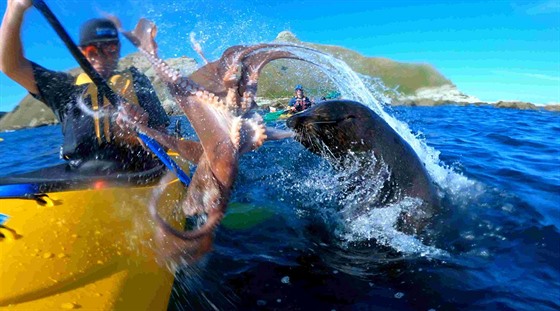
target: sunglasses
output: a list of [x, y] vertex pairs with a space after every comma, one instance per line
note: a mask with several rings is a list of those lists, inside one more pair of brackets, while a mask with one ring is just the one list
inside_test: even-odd
[[111, 42], [107, 43], [100, 43], [83, 46], [82, 50], [85, 56], [90, 59], [98, 57], [102, 55], [107, 56], [114, 56], [118, 54], [120, 50], [120, 43], [116, 42]]

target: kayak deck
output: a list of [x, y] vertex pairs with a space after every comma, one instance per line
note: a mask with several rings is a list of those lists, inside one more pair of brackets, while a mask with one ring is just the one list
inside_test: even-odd
[[[37, 185], [41, 193], [33, 193], [28, 197], [0, 197], [0, 213], [8, 217], [4, 224], [0, 226], [0, 253], [2, 289], [0, 293], [0, 308], [11, 310], [91, 309], [96, 310], [162, 310], [167, 308], [175, 272], [158, 261], [157, 251], [152, 243], [155, 227], [148, 213], [147, 204], [164, 170], [157, 168], [142, 173], [78, 176], [61, 171], [61, 167], [53, 167], [44, 170], [1, 179], [0, 186]], [[177, 228], [182, 228], [184, 221], [175, 209], [186, 189], [176, 178], [169, 183], [158, 205], [158, 213]]]

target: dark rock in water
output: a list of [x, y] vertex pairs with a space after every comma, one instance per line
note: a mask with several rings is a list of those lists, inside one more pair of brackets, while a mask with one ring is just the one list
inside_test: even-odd
[[494, 104], [494, 106], [498, 108], [511, 108], [525, 110], [531, 109], [533, 110], [537, 109], [537, 106], [531, 103], [526, 102], [514, 101], [500, 101]]
[[560, 110], [560, 104], [549, 104], [551, 105], [546, 105], [543, 109], [548, 111], [552, 111], [559, 112]]

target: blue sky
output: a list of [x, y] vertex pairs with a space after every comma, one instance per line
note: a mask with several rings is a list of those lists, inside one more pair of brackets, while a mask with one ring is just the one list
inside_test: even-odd
[[[227, 46], [272, 41], [281, 30], [291, 30], [301, 41], [342, 46], [371, 57], [383, 57], [402, 62], [429, 63], [450, 80], [463, 92], [485, 101], [518, 100], [542, 104], [560, 101], [560, 0], [512, 1], [433, 1], [376, 0], [372, 1], [298, 1], [232, 0], [227, 1], [103, 0], [45, 0], [75, 40], [81, 23], [87, 19], [100, 16], [106, 11], [122, 18], [125, 28], [132, 28], [140, 17], [146, 17], [155, 21], [159, 27], [158, 40], [162, 57], [188, 56], [197, 58], [188, 41], [190, 31], [195, 32], [208, 58], [216, 59]], [[24, 47], [27, 58], [51, 69], [64, 70], [78, 66], [46, 21], [36, 10], [31, 9], [26, 16], [23, 28]], [[10, 111], [25, 94], [25, 90], [0, 73], [0, 111]], [[134, 51], [130, 43], [125, 43], [123, 54]], [[1, 0], [0, 11], [5, 12], [6, 1]]]

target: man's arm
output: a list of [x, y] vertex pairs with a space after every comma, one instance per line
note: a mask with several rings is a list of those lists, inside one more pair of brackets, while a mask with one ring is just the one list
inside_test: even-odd
[[0, 70], [6, 74], [10, 78], [25, 88], [31, 93], [38, 94], [38, 90], [30, 61], [25, 58], [23, 54], [23, 49], [21, 41], [21, 27], [24, 14], [28, 8], [32, 5], [31, 0], [7, 0], [7, 6], [0, 30]]
[[294, 106], [296, 102], [296, 98], [294, 97], [292, 98], [291, 98], [288, 105], [290, 106], [288, 107], [290, 107]]
[[294, 97], [290, 99], [288, 106], [288, 110], [290, 110], [292, 112], [298, 111], [297, 110], [295, 106], [296, 100], [296, 98]]

